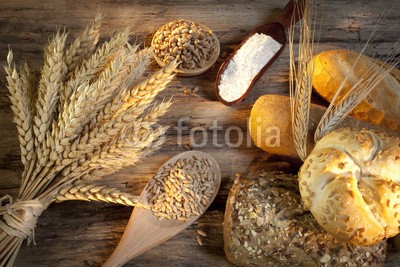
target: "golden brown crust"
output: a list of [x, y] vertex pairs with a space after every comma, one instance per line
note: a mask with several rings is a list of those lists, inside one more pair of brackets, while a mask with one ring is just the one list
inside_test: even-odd
[[386, 242], [382, 242], [370, 247], [356, 247], [339, 241], [320, 227], [311, 214], [303, 209], [297, 185], [297, 177], [292, 175], [274, 172], [262, 172], [249, 174], [236, 180], [228, 196], [224, 221], [224, 248], [228, 261], [240, 266], [351, 266], [376, 266], [384, 263]]
[[319, 141], [300, 169], [299, 176], [300, 191], [306, 208], [310, 210], [318, 222], [328, 231], [338, 238], [356, 245], [370, 245], [379, 242], [383, 239], [391, 237], [399, 233], [400, 225], [400, 139], [389, 135], [383, 132], [362, 130], [354, 130], [347, 128], [342, 128], [328, 134]]
[[[314, 57], [314, 64], [313, 86], [315, 91], [326, 100], [330, 102], [341, 85], [343, 81], [347, 78], [342, 90], [337, 100], [340, 100], [351, 88], [356, 82], [369, 75], [369, 71], [378, 71], [380, 65], [386, 70], [389, 66], [383, 62], [363, 55], [359, 57], [359, 53], [349, 50], [339, 49], [337, 50], [328, 50], [321, 53]], [[396, 131], [400, 131], [400, 70], [393, 68], [390, 72], [370, 93], [351, 113], [353, 117]], [[354, 63], [356, 65], [353, 69]]]

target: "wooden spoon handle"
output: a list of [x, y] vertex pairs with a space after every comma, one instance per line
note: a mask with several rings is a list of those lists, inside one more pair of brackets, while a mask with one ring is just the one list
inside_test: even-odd
[[285, 29], [289, 28], [291, 24], [295, 24], [301, 19], [303, 15], [303, 11], [307, 0], [290, 0], [288, 4], [285, 7], [279, 19], [279, 22], [283, 25]]

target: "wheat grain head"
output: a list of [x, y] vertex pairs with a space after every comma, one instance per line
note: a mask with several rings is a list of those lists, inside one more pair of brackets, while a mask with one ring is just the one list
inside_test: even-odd
[[56, 202], [68, 201], [70, 200], [93, 201], [101, 201], [109, 203], [114, 203], [123, 205], [128, 206], [134, 206], [144, 208], [148, 208], [148, 205], [144, 199], [138, 196], [134, 196], [130, 194], [122, 192], [114, 188], [110, 188], [106, 186], [99, 186], [90, 184], [77, 183], [60, 188], [54, 197]]
[[65, 61], [67, 69], [66, 77], [70, 76], [74, 71], [77, 66], [81, 64], [84, 59], [88, 59], [92, 54], [95, 49], [97, 43], [100, 35], [100, 28], [102, 20], [102, 16], [100, 12], [95, 17], [91, 22], [84, 30], [74, 41], [70, 46], [65, 52]]

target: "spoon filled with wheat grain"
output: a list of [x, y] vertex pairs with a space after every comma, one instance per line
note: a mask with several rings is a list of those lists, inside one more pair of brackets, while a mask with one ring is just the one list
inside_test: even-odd
[[103, 267], [108, 267], [121, 266], [134, 258], [176, 235], [196, 221], [207, 209], [213, 201], [217, 194], [221, 183], [221, 174], [219, 166], [216, 160], [208, 154], [198, 151], [190, 151], [176, 155], [163, 164], [156, 174], [147, 184], [141, 194], [144, 202], [148, 203], [148, 208], [135, 207], [122, 237], [116, 248], [108, 260], [104, 263]]
[[290, 0], [277, 21], [260, 26], [247, 35], [239, 45], [224, 61], [221, 65], [217, 74], [216, 81], [216, 96], [219, 101], [227, 105], [231, 105], [242, 101], [249, 92], [255, 83], [280, 55], [284, 50], [286, 43], [286, 31], [293, 23], [293, 25], [302, 18], [302, 11], [307, 3], [307, 0]]

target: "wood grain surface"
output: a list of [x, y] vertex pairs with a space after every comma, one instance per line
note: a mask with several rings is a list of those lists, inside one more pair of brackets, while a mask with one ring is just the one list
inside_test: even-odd
[[[161, 120], [161, 124], [170, 125], [168, 139], [163, 148], [139, 164], [105, 178], [101, 182], [133, 194], [139, 194], [146, 183], [163, 163], [171, 157], [181, 152], [194, 149], [209, 153], [219, 162], [222, 173], [221, 189], [214, 203], [200, 220], [177, 236], [131, 261], [127, 266], [232, 266], [225, 259], [223, 250], [222, 229], [223, 214], [226, 197], [236, 173], [242, 173], [252, 169], [282, 170], [296, 173], [296, 167], [273, 155], [269, 155], [254, 146], [249, 140], [246, 125], [252, 104], [262, 94], [288, 94], [288, 78], [289, 56], [287, 48], [281, 56], [258, 82], [244, 102], [229, 108], [216, 101], [214, 90], [215, 76], [221, 61], [203, 74], [195, 77], [179, 77], [172, 82], [167, 90], [160, 95], [159, 99], [174, 96], [174, 103], [171, 109]], [[72, 40], [95, 15], [99, 9], [105, 16], [102, 28], [102, 40], [109, 38], [114, 31], [129, 25], [132, 35], [132, 41], [149, 45], [153, 33], [162, 25], [173, 20], [183, 18], [195, 20], [213, 29], [220, 41], [222, 58], [230, 53], [251, 30], [261, 25], [275, 20], [287, 1], [267, 0], [237, 1], [221, 0], [216, 1], [206, 0], [167, 1], [157, 0], [102, 0], [98, 1], [54, 0], [1, 0], [0, 5], [0, 65], [4, 65], [9, 47], [13, 49], [15, 61], [27, 60], [37, 71], [41, 67], [43, 46], [57, 29], [64, 28], [69, 32], [68, 41]], [[40, 217], [35, 234], [36, 246], [23, 245], [16, 266], [100, 266], [111, 254], [119, 240], [133, 208], [103, 203], [75, 202], [66, 202], [52, 205]], [[318, 51], [341, 48], [360, 51], [377, 23], [381, 24], [374, 36], [373, 42], [365, 51], [370, 56], [384, 59], [400, 35], [400, 2], [392, 0], [337, 0], [319, 2], [320, 34]], [[0, 70], [0, 195], [9, 194], [16, 196], [21, 170], [17, 133], [12, 121], [12, 114], [5, 84], [5, 72]], [[386, 266], [400, 266], [400, 252], [390, 251]], [[209, 234], [203, 238], [203, 246], [199, 246], [196, 241], [198, 227]], [[183, 124], [182, 139], [178, 133], [179, 120]], [[197, 93], [190, 92], [197, 87]]]

